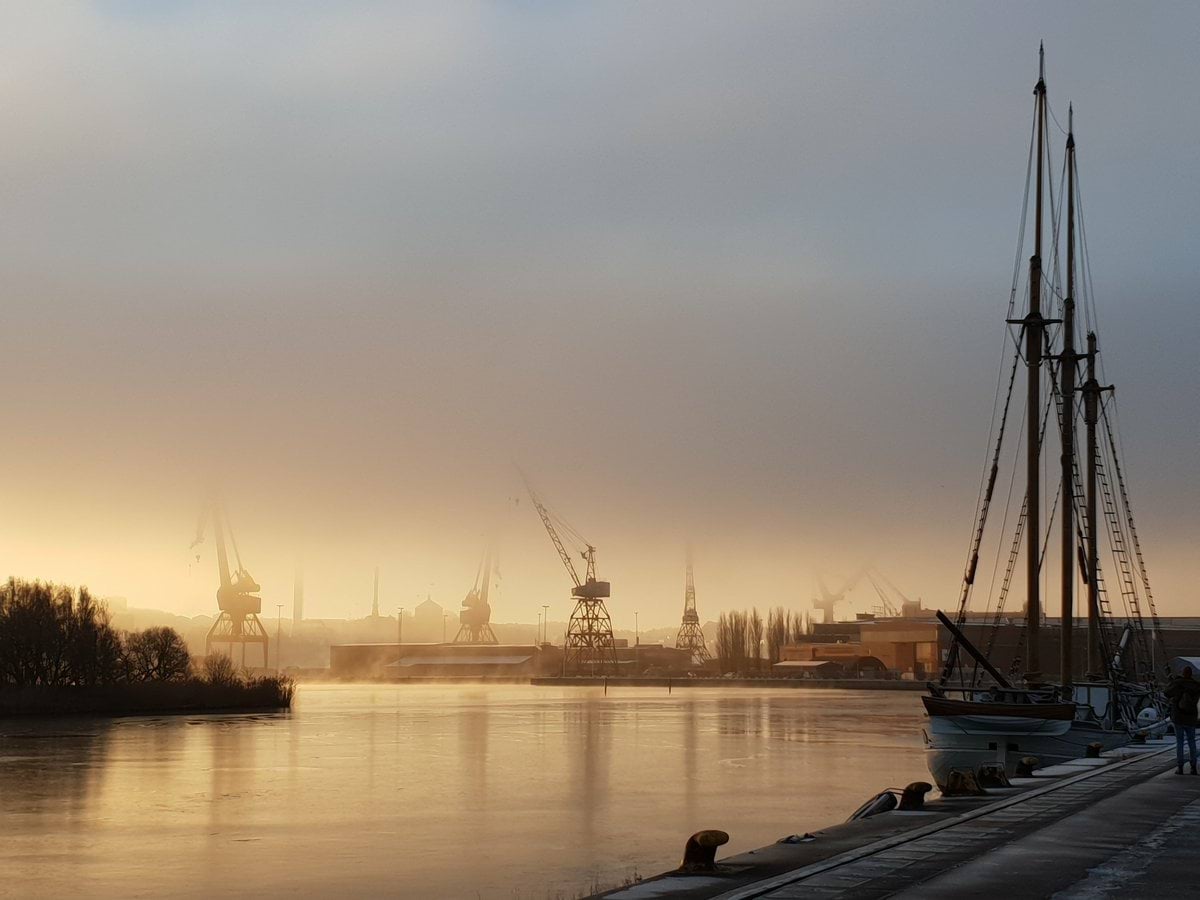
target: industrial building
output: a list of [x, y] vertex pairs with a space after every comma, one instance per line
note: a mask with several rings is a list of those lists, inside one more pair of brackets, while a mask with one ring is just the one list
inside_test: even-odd
[[[781, 647], [780, 660], [773, 668], [775, 674], [794, 677], [894, 677], [917, 680], [936, 679], [951, 647], [951, 635], [934, 617], [923, 613], [881, 620], [866, 616], [855, 621], [815, 624], [806, 639]], [[1019, 621], [1005, 621], [995, 627], [989, 617], [973, 614], [961, 628], [968, 638], [979, 647], [989, 647], [989, 659], [1000, 671], [1024, 671], [1024, 661], [1029, 657], [1025, 630]], [[1200, 655], [1200, 618], [1161, 619], [1164, 657]], [[1049, 618], [1044, 620], [1039, 641], [1042, 659], [1058, 659], [1062, 620]], [[1087, 620], [1076, 619], [1074, 645], [1086, 646]], [[1075, 660], [1076, 676], [1083, 676], [1087, 658], [1082, 654]], [[1113, 623], [1119, 629], [1125, 624], [1118, 618]]]
[[[388, 679], [418, 677], [465, 677], [522, 678], [562, 674], [563, 664], [562, 648], [548, 644], [405, 643], [399, 650], [396, 642], [335, 644], [330, 647], [330, 674], [337, 679]], [[690, 651], [656, 644], [629, 645], [627, 641], [619, 639], [614, 642], [618, 673], [632, 675], [685, 675], [693, 665]]]
[[497, 677], [526, 678], [541, 674], [555, 674], [561, 666], [561, 651], [550, 646], [492, 644], [417, 643], [400, 645], [392, 643], [361, 643], [334, 645], [330, 646], [330, 673], [333, 677], [348, 679], [383, 679], [413, 677]]

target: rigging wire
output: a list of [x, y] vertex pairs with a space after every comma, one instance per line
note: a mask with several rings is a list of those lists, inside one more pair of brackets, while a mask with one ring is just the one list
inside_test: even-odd
[[[974, 578], [973, 563], [977, 558], [990, 500], [988, 495], [989, 474], [997, 465], [1018, 365], [1021, 357], [1018, 333], [1010, 324], [1005, 333], [1013, 340], [1017, 351], [1013, 361], [999, 427], [999, 438], [992, 444], [997, 435], [997, 411], [999, 407], [1004, 371], [1004, 354], [998, 367], [991, 419], [986, 446], [988, 450], [981, 475], [964, 573], [964, 580], [957, 618], [960, 622], [964, 620]], [[1025, 184], [1006, 320], [1013, 318], [1022, 265], [1036, 135], [1036, 99], [1035, 114], [1031, 128], [1027, 157]], [[985, 462], [990, 456], [991, 466]]]

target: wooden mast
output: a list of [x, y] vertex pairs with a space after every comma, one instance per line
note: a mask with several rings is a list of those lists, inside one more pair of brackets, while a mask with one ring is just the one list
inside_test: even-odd
[[1098, 527], [1097, 478], [1096, 457], [1099, 387], [1096, 377], [1096, 364], [1097, 342], [1095, 332], [1089, 332], [1087, 336], [1087, 380], [1083, 390], [1087, 446], [1086, 476], [1087, 560], [1088, 599], [1087, 656], [1089, 674], [1096, 675], [1100, 673], [1101, 666], [1099, 640]]
[[1026, 524], [1027, 588], [1026, 614], [1028, 643], [1028, 672], [1034, 679], [1039, 678], [1041, 669], [1040, 650], [1041, 599], [1040, 592], [1040, 483], [1041, 369], [1043, 333], [1041, 306], [1045, 107], [1044, 46], [1039, 45], [1039, 78], [1035, 87], [1035, 108], [1037, 139], [1035, 238], [1034, 253], [1030, 262], [1030, 287], [1029, 310], [1025, 324], [1027, 375], [1027, 520]]
[[1068, 208], [1067, 213], [1067, 288], [1064, 302], [1063, 347], [1059, 363], [1060, 389], [1062, 404], [1061, 437], [1062, 454], [1061, 495], [1062, 518], [1061, 525], [1061, 633], [1060, 682], [1066, 692], [1073, 679], [1074, 598], [1076, 580], [1076, 550], [1074, 508], [1075, 434], [1075, 403], [1074, 398], [1077, 356], [1075, 350], [1075, 197], [1074, 193], [1075, 145], [1073, 134], [1073, 107], [1069, 106], [1066, 154]]

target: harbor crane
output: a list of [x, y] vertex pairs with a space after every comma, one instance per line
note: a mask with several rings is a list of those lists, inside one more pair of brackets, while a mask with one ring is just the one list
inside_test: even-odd
[[[212, 644], [227, 644], [232, 658], [234, 644], [241, 644], [241, 664], [245, 666], [246, 644], [259, 644], [262, 649], [263, 667], [268, 665], [268, 635], [259, 618], [262, 602], [259, 594], [261, 587], [245, 568], [224, 505], [218, 495], [214, 494], [200, 512], [195, 538], [191, 545], [192, 550], [204, 542], [207, 525], [211, 524], [220, 581], [216, 596], [220, 613], [205, 637], [205, 654], [212, 653]], [[225, 538], [227, 533], [234, 553], [237, 568], [231, 573]]]
[[477, 573], [475, 583], [462, 602], [463, 609], [459, 612], [460, 628], [452, 643], [458, 644], [499, 644], [498, 640], [490, 624], [491, 609], [489, 601], [489, 591], [492, 574], [492, 553], [489, 547]]
[[857, 585], [867, 571], [868, 567], [864, 565], [849, 579], [844, 582], [840, 590], [831, 592], [820, 573], [816, 577], [820, 597], [813, 597], [813, 608], [823, 612], [823, 623], [831, 623], [835, 622], [834, 607], [844, 601], [846, 597]]
[[912, 603], [886, 575], [877, 569], [871, 568], [866, 573], [868, 579], [880, 599], [880, 605], [873, 610], [878, 616], [895, 617], [902, 615], [904, 608]]
[[572, 598], [574, 605], [569, 621], [564, 650], [564, 672], [576, 673], [616, 673], [617, 658], [610, 616], [604, 600], [610, 596], [610, 583], [596, 578], [595, 546], [584, 540], [578, 532], [559, 518], [560, 525], [586, 548], [579, 553], [585, 564], [585, 577], [580, 578], [571, 555], [559, 535], [554, 523], [554, 518], [544, 505], [527, 478], [522, 474], [526, 489], [547, 533], [572, 581]]
[[692, 558], [690, 548], [687, 557], [685, 583], [685, 602], [681, 626], [677, 634], [675, 645], [677, 649], [688, 650], [691, 654], [692, 665], [703, 666], [711, 659], [699, 621], [696, 605]]

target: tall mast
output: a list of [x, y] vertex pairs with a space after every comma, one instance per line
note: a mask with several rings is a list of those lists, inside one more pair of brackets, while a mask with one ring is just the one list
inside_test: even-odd
[[1029, 672], [1037, 678], [1041, 670], [1040, 651], [1041, 598], [1040, 593], [1040, 445], [1042, 341], [1044, 328], [1041, 312], [1044, 152], [1045, 110], [1044, 47], [1039, 45], [1039, 78], [1035, 87], [1035, 109], [1037, 140], [1035, 239], [1034, 253], [1030, 262], [1030, 289], [1029, 310], [1025, 325], [1027, 373], [1027, 522], [1026, 526], [1028, 663]]
[[1060, 682], [1065, 690], [1071, 685], [1073, 677], [1074, 597], [1076, 571], [1074, 505], [1075, 435], [1074, 414], [1075, 408], [1074, 395], [1077, 357], [1075, 351], [1075, 221], [1075, 198], [1074, 191], [1075, 144], [1073, 134], [1073, 107], [1069, 106], [1066, 154], [1068, 208], [1067, 213], [1067, 288], [1064, 302], [1063, 347], [1059, 363], [1060, 387], [1062, 403], [1061, 438], [1062, 453], [1061, 500], [1062, 515], [1061, 530], [1061, 635]]
[[1087, 380], [1083, 388], [1087, 446], [1086, 479], [1087, 549], [1086, 554], [1088, 597], [1087, 657], [1089, 674], [1099, 674], [1101, 669], [1101, 656], [1099, 644], [1099, 554], [1097, 468], [1097, 432], [1099, 397], [1101, 390], [1096, 378], [1097, 339], [1094, 331], [1087, 334]]

